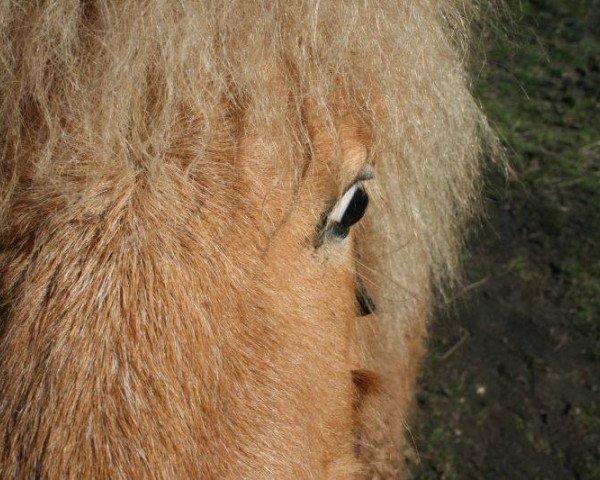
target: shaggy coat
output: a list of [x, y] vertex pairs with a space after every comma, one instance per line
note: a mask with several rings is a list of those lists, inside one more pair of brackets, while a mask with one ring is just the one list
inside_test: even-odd
[[[470, 13], [459, 0], [269, 1], [248, 0], [196, 1], [38, 0], [0, 4], [0, 478], [84, 479], [307, 479], [396, 478], [402, 474], [402, 438], [435, 286], [453, 274], [462, 225], [476, 194], [481, 115], [469, 92], [463, 45]], [[327, 219], [337, 202], [358, 179], [371, 198], [368, 213], [343, 236], [330, 234]]]

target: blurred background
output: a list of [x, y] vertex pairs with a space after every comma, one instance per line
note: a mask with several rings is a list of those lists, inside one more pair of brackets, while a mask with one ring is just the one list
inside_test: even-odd
[[482, 70], [475, 72], [476, 94], [503, 143], [510, 166], [509, 174], [492, 165], [486, 173], [485, 204], [486, 216], [468, 245], [463, 289], [440, 308], [432, 324], [429, 355], [425, 363], [410, 435], [416, 452], [408, 460], [415, 479], [600, 479], [600, 0], [510, 0], [505, 4], [509, 13], [495, 26], [481, 29]]

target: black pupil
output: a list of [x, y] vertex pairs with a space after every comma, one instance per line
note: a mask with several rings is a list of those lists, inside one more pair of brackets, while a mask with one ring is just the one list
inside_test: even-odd
[[347, 207], [339, 224], [345, 228], [349, 228], [360, 220], [364, 215], [368, 205], [369, 201], [368, 195], [362, 187], [358, 187]]

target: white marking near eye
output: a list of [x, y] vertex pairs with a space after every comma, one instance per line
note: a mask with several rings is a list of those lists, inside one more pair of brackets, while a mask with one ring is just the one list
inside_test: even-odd
[[356, 183], [350, 187], [338, 201], [333, 208], [330, 213], [328, 217], [328, 222], [335, 222], [339, 223], [342, 219], [359, 185], [360, 184]]

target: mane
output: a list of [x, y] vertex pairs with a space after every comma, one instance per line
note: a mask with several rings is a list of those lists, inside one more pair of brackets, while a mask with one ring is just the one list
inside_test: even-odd
[[[18, 7], [9, 2], [1, 5], [0, 136], [2, 140], [2, 202], [8, 202], [15, 182], [26, 168], [36, 175], [51, 176], [69, 192], [69, 180], [61, 180], [62, 167], [75, 157], [88, 159], [81, 172], [85, 177], [105, 164], [137, 172], [149, 170], [187, 149], [186, 169], [201, 163], [224, 115], [243, 115], [245, 132], [270, 126], [287, 142], [290, 157], [309, 140], [297, 132], [302, 118], [290, 118], [285, 106], [292, 102], [301, 116], [301, 106], [309, 97], [331, 125], [333, 92], [341, 92], [347, 105], [359, 111], [372, 127], [374, 140], [372, 155], [395, 198], [385, 210], [399, 210], [385, 222], [401, 243], [421, 242], [436, 279], [456, 269], [456, 242], [462, 219], [476, 193], [481, 114], [469, 92], [464, 60], [469, 18], [463, 3], [419, 1], [406, 2], [384, 1], [341, 4], [334, 2], [171, 2], [131, 3], [117, 7], [113, 2], [38, 2]], [[287, 96], [272, 88], [273, 69], [281, 73]]]

